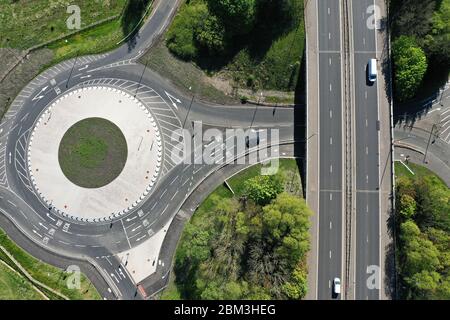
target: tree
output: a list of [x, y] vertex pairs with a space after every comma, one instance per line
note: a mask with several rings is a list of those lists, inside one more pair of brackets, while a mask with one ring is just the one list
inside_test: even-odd
[[226, 26], [227, 31], [231, 35], [241, 35], [250, 32], [255, 22], [255, 0], [207, 0], [208, 6], [211, 12], [212, 13], [221, 19], [222, 23]]
[[223, 24], [219, 21], [217, 17], [213, 15], [209, 15], [204, 21], [202, 21], [196, 32], [195, 38], [200, 47], [204, 48], [210, 53], [223, 53], [225, 50], [227, 40], [226, 39], [226, 33]]
[[413, 97], [420, 85], [427, 69], [427, 59], [423, 50], [419, 47], [417, 45], [413, 37], [402, 36], [393, 42], [392, 49], [394, 68], [394, 79], [395, 91], [399, 100], [404, 101]]
[[286, 193], [282, 193], [271, 203], [263, 208], [262, 223], [262, 234], [265, 235], [267, 242], [275, 246], [275, 252], [285, 259], [292, 265], [296, 265], [300, 259], [304, 256], [309, 249], [309, 231], [310, 223], [309, 218], [312, 213], [305, 203], [304, 199], [299, 198]]
[[406, 35], [410, 36], [423, 37], [431, 30], [432, 24], [433, 13], [436, 8], [436, 0], [391, 0], [391, 9], [392, 15], [391, 20], [393, 23], [394, 35]]
[[177, 56], [185, 60], [191, 60], [197, 57], [198, 51], [195, 42], [195, 34], [201, 22], [208, 18], [209, 14], [207, 7], [204, 3], [200, 2], [195, 2], [197, 3], [186, 5], [185, 10], [181, 10], [179, 15], [177, 15], [168, 31], [166, 42], [168, 49]]
[[414, 298], [422, 298], [420, 299], [426, 298], [430, 296], [434, 290], [436, 290], [438, 286], [440, 281], [440, 276], [438, 272], [432, 271], [423, 270], [415, 274], [410, 277], [406, 277], [405, 280], [410, 286], [412, 289], [412, 293]]
[[282, 178], [278, 175], [266, 175], [262, 176], [257, 176], [253, 178], [247, 180], [244, 184], [244, 193], [257, 204], [263, 205], [267, 204], [279, 194], [284, 189], [283, 184]]
[[407, 194], [403, 194], [400, 198], [400, 202], [399, 211], [403, 219], [410, 219], [415, 214], [416, 208], [417, 206], [414, 198]]
[[450, 212], [450, 191], [436, 176], [425, 176], [417, 181], [415, 185], [416, 192], [417, 212], [416, 222], [423, 227], [435, 227], [450, 232], [450, 215], [447, 213]]
[[403, 254], [402, 265], [402, 270], [405, 277], [409, 277], [424, 270], [429, 271], [435, 271], [440, 268], [439, 253], [437, 249], [432, 242], [425, 238], [416, 224], [411, 219], [401, 224], [401, 238], [403, 245], [402, 256]]
[[286, 295], [288, 299], [293, 299], [297, 300], [302, 298], [306, 295], [308, 288], [307, 277], [307, 273], [304, 268], [302, 268], [299, 266], [293, 271], [292, 276], [292, 281], [286, 282], [283, 286], [283, 291], [285, 295]]
[[210, 254], [210, 249], [208, 245], [210, 235], [208, 231], [199, 229], [198, 227], [190, 223], [189, 222], [186, 226], [184, 233], [184, 241], [182, 242], [185, 246], [182, 246], [178, 252], [177, 257], [179, 259], [187, 259], [194, 262], [198, 262], [206, 260]]
[[448, 68], [450, 61], [450, 0], [443, 0], [440, 5], [439, 9], [434, 12], [432, 20], [432, 29], [429, 35], [424, 37], [423, 46], [421, 46], [431, 54], [435, 59], [437, 64], [443, 64]]

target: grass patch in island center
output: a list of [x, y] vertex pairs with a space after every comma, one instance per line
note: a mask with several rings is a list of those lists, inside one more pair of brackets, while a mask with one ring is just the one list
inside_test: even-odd
[[120, 129], [113, 123], [105, 119], [99, 118], [88, 118], [80, 121], [73, 125], [64, 135], [60, 143], [58, 156], [60, 166], [65, 176], [72, 182], [80, 187], [89, 188], [98, 188], [106, 185], [113, 181], [122, 171], [125, 165], [128, 153], [126, 140]]

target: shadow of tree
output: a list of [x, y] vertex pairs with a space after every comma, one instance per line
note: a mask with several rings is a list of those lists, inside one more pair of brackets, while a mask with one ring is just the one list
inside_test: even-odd
[[148, 7], [150, 0], [129, 0], [123, 12], [121, 20], [121, 24], [123, 33], [126, 37], [126, 41], [128, 45], [128, 50], [130, 51], [136, 46], [137, 40], [139, 36], [139, 30], [142, 23], [142, 18]]
[[307, 122], [306, 115], [306, 65], [306, 53], [304, 49], [296, 86], [294, 100], [295, 104], [294, 111], [294, 137], [295, 141], [294, 148], [294, 153], [301, 176], [303, 196], [306, 200], [306, 161], [307, 157], [306, 150], [306, 145], [308, 137], [306, 137], [306, 126]]
[[303, 15], [303, 11], [295, 15], [287, 10], [281, 10], [277, 1], [273, 0], [265, 0], [258, 2], [256, 10], [256, 23], [249, 34], [229, 37], [225, 52], [219, 55], [211, 55], [208, 51], [200, 49], [195, 62], [200, 68], [209, 72], [214, 72], [220, 70], [233, 61], [237, 53], [245, 48], [254, 64], [260, 63], [265, 57], [268, 51], [271, 47], [273, 43], [294, 29], [299, 28], [295, 22], [297, 15]]

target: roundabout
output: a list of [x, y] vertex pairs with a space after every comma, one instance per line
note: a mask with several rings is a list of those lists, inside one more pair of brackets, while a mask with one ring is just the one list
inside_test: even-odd
[[103, 86], [90, 86], [80, 89], [76, 89], [61, 96], [42, 111], [32, 130], [27, 149], [27, 160], [30, 179], [36, 192], [45, 205], [57, 213], [75, 220], [89, 222], [101, 222], [115, 219], [135, 208], [151, 191], [159, 176], [162, 158], [162, 144], [160, 130], [153, 116], [143, 103], [128, 93], [119, 89]]

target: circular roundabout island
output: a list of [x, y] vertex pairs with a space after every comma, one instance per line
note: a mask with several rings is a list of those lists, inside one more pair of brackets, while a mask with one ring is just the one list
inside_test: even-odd
[[93, 222], [110, 221], [121, 216], [136, 207], [151, 191], [158, 178], [161, 166], [162, 148], [160, 131], [156, 122], [150, 111], [137, 99], [124, 91], [104, 86], [96, 86], [73, 90], [60, 97], [45, 109], [35, 123], [28, 144], [27, 160], [30, 178], [37, 194], [46, 206], [57, 213], [78, 221]]

